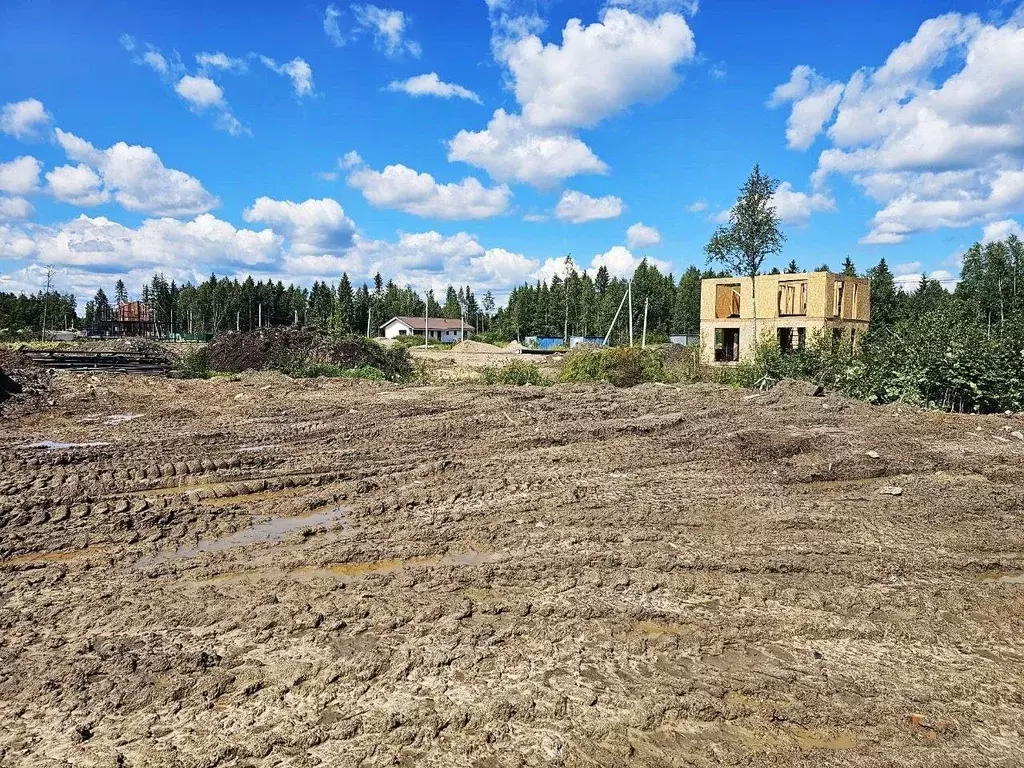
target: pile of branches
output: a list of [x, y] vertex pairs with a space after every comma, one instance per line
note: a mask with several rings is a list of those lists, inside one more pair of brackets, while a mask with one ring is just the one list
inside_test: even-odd
[[249, 332], [231, 333], [220, 336], [206, 347], [206, 358], [210, 370], [237, 373], [249, 370], [277, 370], [288, 374], [311, 365], [326, 364], [355, 369], [368, 366], [380, 370], [388, 379], [404, 378], [412, 373], [413, 365], [408, 350], [396, 347], [386, 348], [372, 340], [356, 335], [335, 337], [314, 330], [301, 328], [268, 328]]

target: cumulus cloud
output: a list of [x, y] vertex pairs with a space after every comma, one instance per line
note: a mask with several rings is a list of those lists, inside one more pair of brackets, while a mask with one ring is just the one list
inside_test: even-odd
[[314, 91], [312, 76], [312, 70], [309, 64], [301, 58], [297, 57], [286, 63], [280, 65], [272, 58], [265, 56], [259, 56], [261, 62], [271, 70], [290, 79], [295, 93], [299, 97], [311, 95]]
[[661, 242], [661, 234], [656, 228], [645, 225], [641, 222], [637, 222], [629, 227], [626, 234], [627, 235], [626, 244], [629, 249], [637, 249], [651, 247], [657, 245]]
[[[814, 212], [834, 212], [836, 208], [834, 199], [824, 192], [805, 193], [794, 190], [791, 182], [786, 181], [779, 184], [772, 201], [777, 216], [782, 223], [800, 226], [805, 225]], [[712, 222], [723, 224], [729, 222], [732, 209], [728, 208], [718, 212], [711, 217]]]
[[476, 93], [459, 85], [442, 81], [436, 73], [432, 72], [408, 78], [403, 81], [393, 81], [388, 85], [388, 90], [406, 93], [413, 96], [422, 96], [429, 95], [447, 99], [458, 98], [469, 100], [479, 104], [483, 103]]
[[[1020, 108], [1024, 100], [1024, 20], [1019, 14], [1001, 22], [986, 22], [974, 14], [949, 13], [924, 21], [912, 38], [898, 45], [880, 66], [859, 68], [846, 82], [833, 120], [831, 109], [821, 122], [831, 146], [820, 154], [813, 180], [820, 186], [830, 174], [844, 174], [882, 206], [872, 218], [870, 230], [861, 242], [874, 244], [899, 243], [918, 232], [991, 223], [1019, 210], [1024, 203], [1018, 177], [1024, 164], [1024, 122]], [[804, 80], [799, 76], [792, 78], [780, 98], [793, 100], [795, 114]], [[796, 68], [806, 74], [806, 93], [815, 92], [813, 70]]]
[[144, 220], [138, 227], [128, 227], [104, 217], [93, 218], [83, 214], [75, 219], [52, 227], [37, 227], [32, 231], [33, 252], [41, 262], [87, 269], [130, 269], [144, 266], [185, 268], [202, 264], [232, 264], [242, 266], [255, 266], [273, 263], [280, 258], [281, 238], [269, 229], [258, 231], [240, 229], [209, 214], [203, 214], [190, 221], [165, 218]]
[[24, 155], [5, 163], [0, 163], [0, 191], [14, 195], [21, 195], [33, 192], [37, 189], [39, 176], [41, 169], [41, 164], [35, 157]]
[[667, 12], [684, 13], [691, 16], [695, 15], [699, 9], [699, 0], [611, 0], [607, 5], [629, 8], [648, 15], [655, 15]]
[[[620, 278], [631, 277], [643, 259], [635, 256], [628, 248], [617, 244], [604, 253], [596, 255], [592, 261], [592, 268], [596, 270], [603, 266], [607, 268], [611, 276]], [[648, 257], [647, 261], [663, 272], [670, 272], [670, 265], [666, 262]]]
[[708, 207], [708, 203], [703, 200], [698, 200], [691, 204], [687, 207], [687, 211], [691, 213], [699, 213], [705, 211]]
[[68, 165], [61, 166], [46, 174], [47, 190], [52, 197], [59, 201], [85, 207], [98, 205], [110, 201], [110, 192], [103, 188], [102, 179], [96, 171], [83, 163], [76, 166]]
[[36, 255], [36, 241], [21, 229], [4, 224], [0, 224], [0, 259], [28, 259]]
[[793, 149], [806, 150], [820, 133], [824, 125], [832, 116], [844, 90], [843, 84], [830, 82], [820, 76], [811, 68], [805, 65], [799, 65], [792, 70], [789, 82], [775, 87], [768, 106], [776, 107], [790, 102], [792, 106], [787, 123], [786, 135], [788, 146]]
[[773, 197], [772, 201], [779, 219], [784, 223], [796, 225], [806, 224], [813, 212], [834, 212], [836, 208], [835, 201], [829, 196], [822, 192], [815, 192], [811, 194], [795, 191], [789, 181], [780, 184]]
[[595, 198], [575, 190], [565, 190], [555, 208], [554, 214], [559, 220], [577, 224], [583, 223], [595, 220], [615, 218], [622, 214], [624, 206], [621, 198], [611, 195]]
[[457, 183], [440, 184], [429, 174], [419, 172], [397, 163], [379, 171], [366, 167], [357, 167], [348, 177], [349, 185], [361, 191], [366, 200], [376, 207], [396, 209], [415, 215], [449, 220], [458, 219], [483, 219], [506, 212], [511, 195], [509, 188], [505, 185], [489, 188], [484, 187], [476, 178], [468, 177]]
[[176, 92], [192, 106], [200, 110], [210, 107], [224, 105], [223, 91], [210, 77], [186, 75], [181, 78], [175, 87]]
[[22, 101], [5, 104], [0, 112], [0, 131], [20, 139], [32, 138], [38, 135], [39, 129], [51, 121], [51, 115], [46, 111], [42, 102], [34, 98], [30, 98]]
[[1007, 220], [996, 221], [986, 225], [983, 230], [983, 237], [982, 239], [984, 243], [1006, 240], [1010, 235], [1014, 235], [1020, 239], [1024, 239], [1024, 229], [1015, 219], [1005, 219]]
[[30, 202], [24, 198], [18, 197], [0, 197], [0, 220], [18, 220], [27, 219], [33, 215], [34, 208]]
[[601, 21], [585, 27], [579, 19], [570, 19], [563, 30], [561, 46], [551, 42], [545, 46], [535, 34], [527, 35], [504, 46], [499, 54], [511, 73], [516, 98], [522, 107], [523, 118], [532, 126], [539, 128], [566, 128], [589, 127], [637, 102], [653, 102], [664, 96], [677, 82], [676, 66], [694, 56], [695, 46], [693, 34], [681, 14], [666, 13], [651, 20], [621, 8], [609, 8]]
[[207, 212], [219, 204], [217, 198], [205, 190], [199, 180], [181, 171], [165, 167], [156, 152], [151, 148], [119, 142], [108, 149], [99, 149], [80, 137], [56, 128], [55, 133], [57, 141], [70, 160], [85, 165], [95, 171], [103, 181], [103, 188], [126, 209], [154, 215], [181, 217]]
[[313, 255], [345, 249], [353, 244], [355, 226], [338, 202], [330, 198], [304, 200], [300, 203], [284, 200], [275, 200], [265, 196], [257, 199], [252, 206], [243, 211], [243, 219], [250, 223], [256, 222], [268, 224], [287, 238], [294, 253]]
[[497, 109], [486, 129], [478, 132], [460, 131], [448, 144], [448, 161], [460, 161], [485, 169], [492, 178], [501, 181], [515, 181], [530, 184], [540, 188], [550, 188], [567, 178], [579, 174], [605, 174], [609, 169], [583, 141], [567, 133], [537, 130], [526, 125], [520, 116], [507, 114], [503, 109]]

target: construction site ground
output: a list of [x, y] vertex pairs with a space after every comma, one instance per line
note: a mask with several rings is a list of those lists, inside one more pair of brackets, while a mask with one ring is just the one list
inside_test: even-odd
[[0, 428], [0, 766], [479, 766], [1016, 766], [1024, 762], [1024, 418], [960, 416], [811, 396], [803, 385], [785, 383], [765, 394], [710, 386], [557, 385], [552, 387], [408, 386], [348, 380], [292, 380], [277, 373], [194, 381], [110, 375], [58, 374], [47, 403], [9, 412]]

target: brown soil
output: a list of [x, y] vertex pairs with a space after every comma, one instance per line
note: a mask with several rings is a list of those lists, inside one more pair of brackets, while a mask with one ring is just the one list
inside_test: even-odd
[[[1020, 419], [955, 417], [782, 391], [764, 396], [708, 386], [558, 386], [549, 388], [405, 387], [365, 382], [242, 375], [239, 381], [186, 381], [59, 375], [52, 407], [5, 420], [0, 436], [0, 766], [629, 766], [1020, 765], [1024, 714], [1024, 525], [1024, 443], [1012, 436]], [[23, 447], [41, 439], [73, 444], [52, 449]]]

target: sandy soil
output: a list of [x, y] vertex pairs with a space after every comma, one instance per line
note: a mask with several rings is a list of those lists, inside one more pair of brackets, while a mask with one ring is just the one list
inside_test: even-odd
[[[712, 387], [553, 388], [412, 387], [254, 375], [233, 383], [61, 375], [55, 407], [7, 419], [0, 434], [0, 766], [615, 766], [1020, 765], [1024, 759], [1024, 578], [1024, 445], [1019, 418], [952, 417], [807, 396], [792, 388], [758, 396]], [[90, 445], [25, 448], [41, 440]]]

